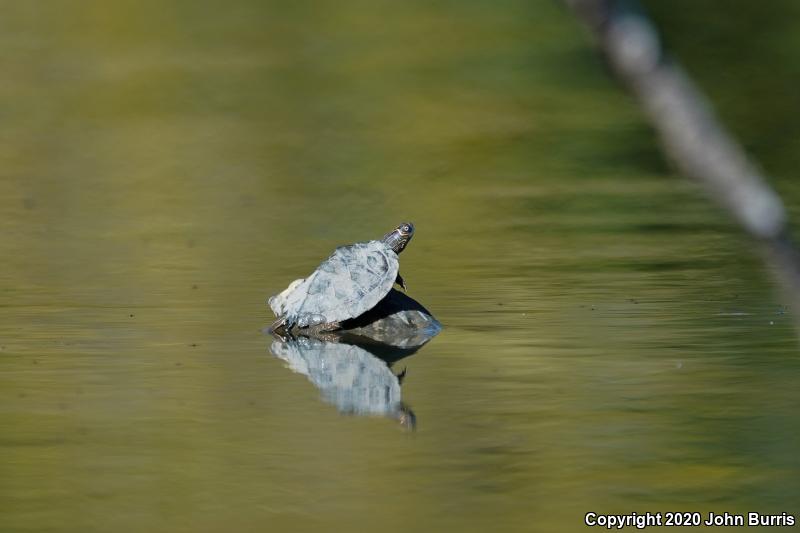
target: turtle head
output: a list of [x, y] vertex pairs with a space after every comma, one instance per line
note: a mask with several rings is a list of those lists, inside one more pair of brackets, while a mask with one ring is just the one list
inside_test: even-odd
[[388, 245], [397, 254], [401, 253], [413, 236], [414, 232], [414, 225], [408, 221], [400, 224], [397, 228], [388, 233], [382, 238], [382, 242]]

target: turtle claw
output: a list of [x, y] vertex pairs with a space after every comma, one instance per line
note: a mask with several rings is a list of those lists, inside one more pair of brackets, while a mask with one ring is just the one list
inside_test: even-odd
[[281, 333], [288, 335], [289, 337], [293, 337], [293, 330], [297, 323], [294, 317], [284, 316], [277, 319], [269, 328], [269, 332], [283, 337]]
[[274, 333], [284, 328], [286, 323], [286, 318], [285, 317], [281, 317], [274, 321], [268, 329], [269, 333]]

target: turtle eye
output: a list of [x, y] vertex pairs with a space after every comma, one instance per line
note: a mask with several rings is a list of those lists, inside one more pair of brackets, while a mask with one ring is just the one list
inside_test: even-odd
[[410, 232], [410, 227], [407, 225], [403, 225], [401, 229], [404, 233], [406, 233]]

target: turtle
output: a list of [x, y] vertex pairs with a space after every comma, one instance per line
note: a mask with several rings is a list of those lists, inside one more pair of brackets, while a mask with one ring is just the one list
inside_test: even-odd
[[405, 283], [399, 272], [398, 254], [404, 250], [414, 234], [414, 225], [409, 222], [404, 222], [378, 240], [367, 241], [339, 247], [306, 278], [295, 280], [282, 292], [268, 299], [268, 304], [277, 318], [270, 328], [271, 331], [283, 330], [290, 332], [295, 328], [309, 328], [316, 332], [322, 332], [338, 329], [343, 321], [357, 317], [370, 310], [384, 298], [396, 283], [405, 290]]

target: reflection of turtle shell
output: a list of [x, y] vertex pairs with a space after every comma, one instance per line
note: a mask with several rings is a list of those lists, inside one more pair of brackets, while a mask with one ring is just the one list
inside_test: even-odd
[[397, 418], [402, 414], [401, 393], [399, 381], [387, 364], [360, 347], [347, 344], [333, 343], [302, 337], [286, 341], [276, 340], [272, 343], [271, 352], [287, 363], [291, 370], [304, 375], [320, 390], [324, 400], [336, 406], [340, 412], [348, 414], [375, 415]]
[[302, 327], [339, 322], [359, 316], [375, 306], [391, 289], [397, 277], [399, 266], [398, 256], [388, 245], [381, 241], [375, 240], [339, 247], [307, 278], [293, 282], [286, 290], [269, 299], [269, 304], [276, 316]]

